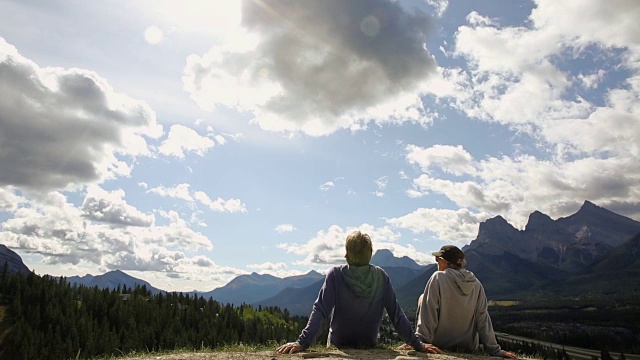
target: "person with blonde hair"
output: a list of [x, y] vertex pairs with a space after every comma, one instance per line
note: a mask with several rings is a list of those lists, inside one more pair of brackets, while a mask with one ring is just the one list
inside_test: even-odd
[[466, 264], [464, 252], [454, 245], [446, 245], [436, 252], [432, 253], [435, 257], [438, 268], [427, 282], [424, 293], [419, 297], [416, 332], [421, 341], [430, 343], [439, 348], [450, 349], [471, 352], [478, 349], [480, 342], [484, 346], [484, 350], [493, 356], [497, 356], [516, 359], [517, 355], [502, 350], [497, 342], [488, 311], [487, 299], [482, 285], [472, 272], [463, 268]]
[[321, 324], [323, 319], [330, 320], [328, 343], [338, 347], [365, 348], [377, 346], [380, 328], [385, 308], [398, 334], [410, 347], [423, 352], [437, 352], [431, 345], [422, 343], [413, 331], [412, 325], [400, 307], [388, 276], [380, 267], [369, 264], [372, 254], [372, 244], [369, 235], [356, 231], [348, 235], [346, 241], [346, 255], [347, 265], [336, 266], [329, 270], [314, 305], [307, 324], [297, 341], [282, 345], [277, 349], [278, 353], [294, 353], [307, 348], [314, 343], [322, 330]]

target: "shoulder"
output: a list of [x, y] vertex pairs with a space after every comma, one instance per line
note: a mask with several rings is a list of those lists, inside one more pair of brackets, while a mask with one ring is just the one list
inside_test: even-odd
[[385, 270], [382, 268], [376, 265], [370, 264], [371, 267], [378, 277], [385, 279], [389, 279], [389, 277]]
[[333, 278], [340, 275], [343, 270], [344, 267], [346, 267], [342, 265], [340, 266], [335, 266], [329, 269], [326, 274], [325, 277], [326, 278]]
[[448, 277], [446, 270], [444, 271], [436, 271], [431, 275], [431, 279], [433, 280], [437, 280]]
[[374, 269], [376, 272], [380, 272], [385, 274], [386, 276], [386, 273], [384, 269], [376, 265], [370, 264], [370, 267]]

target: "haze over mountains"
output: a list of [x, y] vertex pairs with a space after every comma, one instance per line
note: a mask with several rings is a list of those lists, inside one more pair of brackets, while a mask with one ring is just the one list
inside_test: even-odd
[[[555, 220], [537, 211], [531, 214], [524, 230], [517, 230], [499, 215], [480, 224], [477, 238], [463, 248], [468, 262], [467, 266], [481, 281], [489, 298], [526, 298], [534, 296], [570, 296], [605, 293], [609, 296], [637, 296], [640, 283], [640, 222], [625, 217], [586, 201], [576, 214]], [[254, 273], [237, 277], [226, 285], [208, 292], [190, 292], [225, 303], [276, 306], [289, 309], [292, 314], [308, 315], [325, 277], [313, 270], [306, 274], [284, 278]], [[381, 266], [388, 274], [403, 307], [411, 312], [430, 275], [436, 270], [435, 265], [421, 266], [408, 257], [397, 258], [387, 249], [374, 253], [371, 263]], [[161, 292], [144, 281], [134, 278], [120, 271], [114, 271], [99, 276], [69, 277], [68, 281], [93, 286], [114, 288], [120, 283], [132, 288], [135, 284], [144, 285], [153, 292]], [[17, 254], [0, 244], [0, 262], [9, 261], [10, 270], [28, 271]]]

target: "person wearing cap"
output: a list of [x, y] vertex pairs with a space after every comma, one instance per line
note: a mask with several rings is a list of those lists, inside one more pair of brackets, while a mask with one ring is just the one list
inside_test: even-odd
[[516, 359], [517, 355], [502, 350], [497, 342], [488, 311], [487, 299], [482, 285], [472, 272], [464, 269], [466, 262], [464, 254], [457, 246], [448, 245], [443, 247], [438, 251], [431, 254], [435, 256], [438, 268], [430, 278], [418, 302], [416, 333], [421, 341], [432, 344], [440, 348], [472, 352], [479, 348], [479, 342], [483, 345], [485, 351], [492, 355]]
[[307, 348], [314, 343], [322, 330], [322, 319], [330, 320], [328, 343], [338, 347], [367, 348], [376, 346], [385, 308], [399, 336], [415, 350], [436, 353], [442, 351], [428, 344], [423, 344], [414, 332], [411, 324], [397, 302], [396, 296], [387, 274], [379, 267], [369, 264], [372, 254], [372, 244], [369, 236], [358, 231], [349, 234], [346, 240], [346, 255], [347, 265], [333, 267], [327, 274], [323, 285], [314, 304], [307, 325], [297, 341], [282, 345], [276, 351], [282, 354], [291, 354]]

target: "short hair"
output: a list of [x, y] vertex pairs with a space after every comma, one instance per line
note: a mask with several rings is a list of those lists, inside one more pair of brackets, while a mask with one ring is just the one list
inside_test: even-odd
[[360, 231], [355, 231], [347, 236], [346, 241], [347, 262], [349, 265], [358, 266], [368, 265], [372, 256], [372, 243], [369, 235], [361, 233]]

